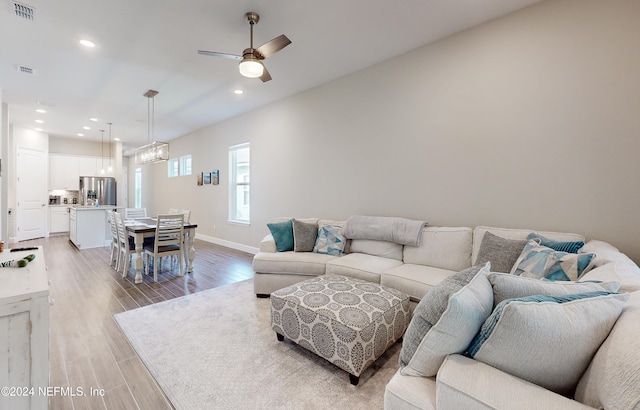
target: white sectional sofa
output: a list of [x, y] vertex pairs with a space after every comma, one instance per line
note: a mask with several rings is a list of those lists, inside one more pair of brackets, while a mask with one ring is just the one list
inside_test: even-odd
[[[580, 281], [615, 281], [621, 283], [620, 292], [632, 292], [610, 335], [597, 352], [585, 374], [581, 378], [574, 399], [553, 392], [481, 362], [459, 354], [452, 354], [447, 357], [435, 376], [425, 377], [405, 375], [400, 369], [387, 385], [385, 396], [385, 409], [463, 409], [584, 408], [640, 409], [640, 303], [640, 268], [612, 245], [592, 239], [579, 252], [596, 253], [591, 269], [579, 278]], [[326, 274], [337, 274], [363, 279], [395, 288], [408, 294], [414, 302], [418, 302], [434, 287], [445, 279], [475, 264], [485, 232], [507, 239], [525, 239], [534, 230], [487, 227], [427, 227], [423, 228], [419, 246], [400, 245], [392, 242], [363, 239], [348, 240], [345, 253], [339, 256], [307, 252], [277, 252], [273, 236], [267, 235], [260, 244], [260, 251], [253, 259], [255, 295], [265, 297], [274, 291], [314, 276]], [[544, 237], [558, 241], [586, 241], [580, 234], [537, 231]], [[305, 219], [308, 223], [344, 225], [344, 221], [331, 221], [319, 219]]]

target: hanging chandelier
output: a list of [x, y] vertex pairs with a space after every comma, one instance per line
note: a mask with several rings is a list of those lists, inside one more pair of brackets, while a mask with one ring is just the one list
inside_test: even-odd
[[[146, 145], [137, 148], [135, 152], [135, 160], [137, 164], [148, 164], [165, 161], [169, 160], [169, 143], [154, 141]], [[154, 98], [158, 93], [158, 91], [153, 90], [149, 90], [143, 95], [148, 98], [148, 142], [152, 141], [152, 139], [154, 132]]]

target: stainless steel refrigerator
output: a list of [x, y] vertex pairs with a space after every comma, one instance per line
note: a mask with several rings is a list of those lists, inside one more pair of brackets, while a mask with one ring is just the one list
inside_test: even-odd
[[89, 205], [94, 206], [96, 202], [100, 205], [117, 205], [116, 194], [117, 196], [116, 181], [114, 177], [101, 177], [81, 176], [79, 181], [80, 195], [80, 205]]

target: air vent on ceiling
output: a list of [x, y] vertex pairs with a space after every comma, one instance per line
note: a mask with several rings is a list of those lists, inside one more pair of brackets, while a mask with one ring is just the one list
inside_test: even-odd
[[26, 66], [18, 65], [17, 68], [18, 71], [25, 74], [29, 74], [31, 75], [35, 74], [35, 69]]
[[16, 2], [14, 2], [14, 7], [15, 15], [18, 17], [28, 20], [34, 20], [35, 15], [35, 9], [31, 6], [30, 6]]

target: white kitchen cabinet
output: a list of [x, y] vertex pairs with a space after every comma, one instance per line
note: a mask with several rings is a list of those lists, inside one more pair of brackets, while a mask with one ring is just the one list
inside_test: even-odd
[[98, 175], [98, 157], [79, 157], [79, 172], [78, 176], [94, 176]]
[[54, 190], [79, 190], [79, 157], [59, 154], [49, 154], [49, 189]]
[[110, 240], [110, 229], [107, 223], [105, 210], [113, 208], [99, 207], [100, 208], [77, 206], [79, 207], [72, 207], [70, 211], [70, 239], [78, 249], [83, 249], [107, 246]]
[[5, 251], [0, 254], [0, 262], [16, 259], [20, 259], [29, 254], [35, 254], [36, 258], [23, 268], [13, 267], [0, 268], [0, 305], [0, 385], [3, 389], [3, 393], [0, 397], [0, 407], [10, 409], [48, 409], [48, 399], [46, 391], [49, 382], [49, 288], [42, 247], [36, 250], [13, 252]]
[[54, 233], [69, 232], [69, 207], [65, 206], [49, 206], [49, 232]]
[[[89, 156], [82, 156], [51, 153], [49, 156], [49, 190], [79, 190], [79, 176], [95, 176], [99, 174], [99, 166], [101, 166], [101, 157]], [[108, 164], [108, 158], [105, 158], [103, 163]]]

